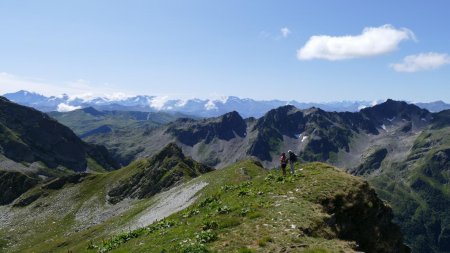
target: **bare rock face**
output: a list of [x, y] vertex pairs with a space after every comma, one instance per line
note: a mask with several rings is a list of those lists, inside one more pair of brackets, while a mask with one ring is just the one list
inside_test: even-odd
[[244, 137], [246, 133], [246, 124], [244, 120], [237, 112], [234, 111], [215, 118], [198, 121], [183, 119], [178, 120], [170, 125], [166, 132], [171, 134], [177, 138], [177, 140], [186, 145], [192, 146], [202, 141], [203, 141], [207, 144], [211, 142], [215, 138], [228, 141], [238, 136], [240, 137]]

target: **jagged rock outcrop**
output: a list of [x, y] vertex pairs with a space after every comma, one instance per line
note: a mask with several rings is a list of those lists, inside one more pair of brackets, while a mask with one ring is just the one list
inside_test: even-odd
[[237, 112], [233, 111], [216, 118], [202, 120], [198, 121], [187, 119], [181, 119], [176, 121], [169, 126], [166, 132], [176, 137], [178, 141], [186, 145], [193, 146], [203, 140], [207, 145], [215, 138], [227, 141], [236, 137], [245, 137], [246, 133], [246, 124], [244, 120]]
[[136, 198], [143, 198], [152, 196], [157, 193], [169, 188], [176, 184], [198, 176], [207, 172], [212, 171], [212, 169], [189, 158], [184, 156], [181, 149], [176, 144], [171, 143], [156, 155], [151, 158], [138, 161], [124, 168], [126, 170], [136, 170], [136, 173], [129, 178], [120, 182], [108, 192], [109, 199], [107, 200], [111, 203], [116, 203], [127, 197]]
[[9, 204], [22, 194], [28, 190], [33, 187], [38, 183], [38, 179], [31, 177], [20, 172], [4, 171], [0, 171], [0, 205]]
[[302, 137], [309, 138], [304, 147], [300, 157], [307, 161], [327, 161], [330, 157], [331, 152], [337, 153], [339, 150], [343, 149], [348, 152], [351, 138], [355, 134], [362, 132], [369, 134], [377, 134], [378, 131], [375, 125], [369, 119], [358, 113], [340, 113], [326, 112], [317, 108], [313, 108], [306, 110], [300, 110], [292, 106], [288, 105], [270, 111], [264, 116], [258, 120], [253, 130], [258, 132], [257, 137], [248, 150], [248, 154], [259, 158], [266, 161], [272, 161], [273, 153], [279, 152], [279, 147], [283, 140], [283, 135], [294, 139]]
[[361, 110], [361, 113], [375, 122], [379, 124], [383, 124], [383, 122], [386, 122], [386, 119], [403, 119], [407, 121], [413, 121], [420, 122], [421, 119], [431, 119], [431, 114], [428, 110], [419, 108], [418, 106], [401, 101], [396, 101], [389, 98], [387, 101], [381, 104], [376, 105], [372, 107], [365, 108]]
[[400, 229], [397, 224], [392, 223], [393, 213], [390, 207], [380, 199], [366, 181], [358, 185], [354, 191], [338, 194], [330, 198], [326, 198], [322, 200], [322, 204], [327, 212], [332, 215], [328, 223], [333, 229], [339, 238], [352, 241], [358, 242], [358, 249], [369, 253], [373, 252], [396, 253], [406, 253], [411, 251], [408, 247], [404, 245]]

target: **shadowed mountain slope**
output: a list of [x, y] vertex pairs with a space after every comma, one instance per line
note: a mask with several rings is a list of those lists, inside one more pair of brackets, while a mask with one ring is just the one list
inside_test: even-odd
[[8, 203], [28, 188], [36, 184], [37, 176], [52, 177], [59, 175], [90, 170], [111, 170], [119, 168], [117, 162], [111, 158], [107, 150], [103, 146], [85, 143], [79, 138], [67, 127], [62, 125], [45, 114], [34, 109], [13, 103], [0, 96], [0, 172], [4, 170], [0, 187], [14, 190], [1, 191], [2, 203]]

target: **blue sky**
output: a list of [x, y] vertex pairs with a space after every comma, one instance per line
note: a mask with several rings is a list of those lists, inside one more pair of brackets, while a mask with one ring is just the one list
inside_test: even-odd
[[49, 95], [93, 93], [98, 95], [115, 93], [156, 95], [186, 98], [233, 95], [258, 99], [291, 99], [302, 101], [375, 100], [389, 98], [417, 101], [450, 100], [449, 84], [450, 76], [450, 18], [448, 13], [450, 2], [444, 0], [426, 1], [399, 0], [395, 1], [325, 0], [303, 1], [237, 1], [233, 0], [215, 1], [82, 1], [13, 0], [0, 2], [0, 93], [26, 89]]

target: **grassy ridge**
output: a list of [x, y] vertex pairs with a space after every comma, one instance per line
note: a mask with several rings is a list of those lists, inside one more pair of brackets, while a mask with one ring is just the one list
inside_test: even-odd
[[[356, 247], [354, 242], [340, 239], [331, 217], [324, 209], [323, 203], [334, 200], [338, 196], [347, 196], [361, 190], [364, 182], [324, 164], [316, 163], [305, 165], [300, 173], [283, 178], [279, 172], [268, 172], [250, 160], [229, 167], [225, 169], [207, 174], [195, 180], [210, 182], [208, 186], [201, 192], [201, 196], [194, 205], [182, 212], [175, 214], [160, 222], [145, 228], [120, 234], [102, 242], [93, 243], [89, 247], [92, 252], [254, 252], [269, 252], [289, 250], [311, 252], [353, 252]], [[364, 204], [368, 206], [373, 205], [368, 198]]]
[[[272, 252], [277, 251], [326, 252], [354, 252], [357, 247], [355, 241], [362, 245], [372, 243], [364, 233], [369, 234], [371, 240], [381, 247], [394, 250], [384, 252], [403, 252], [397, 247], [402, 238], [396, 232], [386, 237], [377, 237], [371, 229], [375, 229], [384, 235], [386, 230], [395, 231], [395, 226], [382, 221], [392, 219], [389, 211], [363, 180], [349, 175], [328, 165], [320, 163], [311, 163], [302, 165], [302, 171], [297, 167], [297, 174], [283, 177], [279, 171], [268, 171], [253, 161], [243, 161], [221, 170], [211, 172], [191, 180], [188, 184], [204, 182], [209, 184], [199, 192], [197, 200], [188, 208], [150, 226], [131, 231], [127, 229], [118, 232], [142, 214], [145, 209], [155, 204], [155, 198], [132, 201], [130, 209], [99, 224], [83, 229], [79, 229], [79, 223], [76, 219], [77, 213], [88, 204], [92, 207], [106, 205], [106, 195], [109, 186], [138, 172], [132, 166], [117, 171], [86, 176], [81, 183], [64, 185], [61, 190], [46, 189], [46, 195], [25, 209], [42, 212], [47, 209], [41, 205], [56, 203], [59, 195], [64, 194], [66, 205], [71, 205], [71, 209], [62, 215], [51, 215], [17, 227], [14, 239], [9, 231], [0, 230], [0, 236], [8, 241], [15, 240], [20, 244], [16, 247], [10, 248], [5, 252], [21, 252], [25, 251], [40, 252], [222, 252]], [[356, 232], [352, 234], [344, 228], [350, 228]]]

